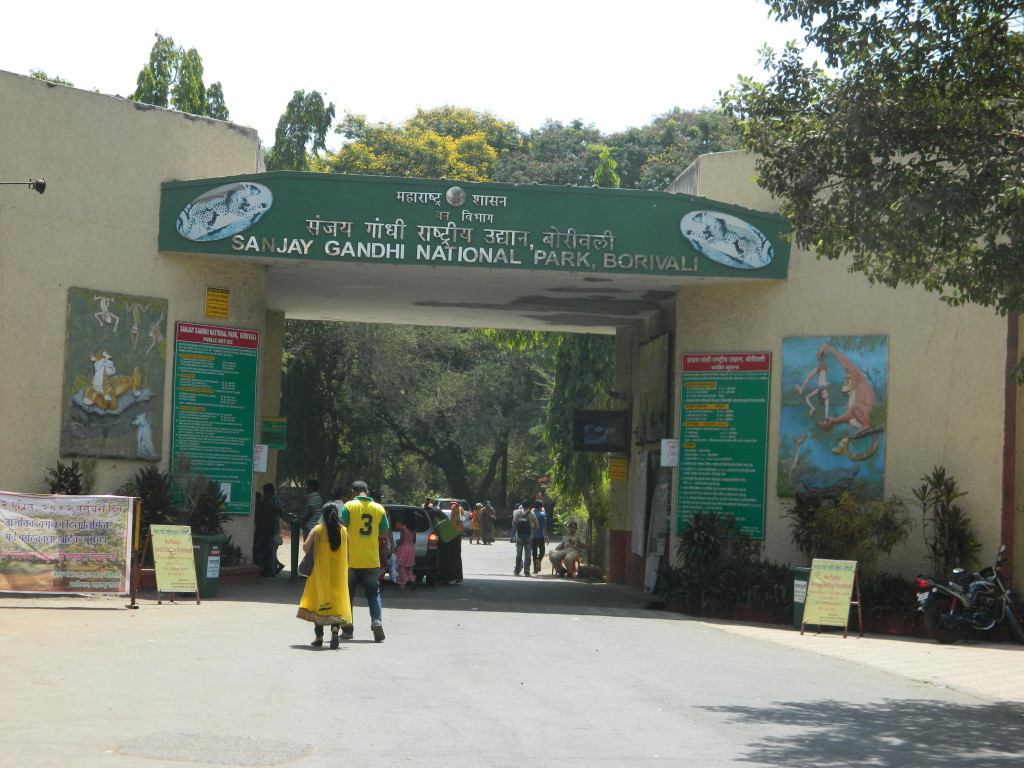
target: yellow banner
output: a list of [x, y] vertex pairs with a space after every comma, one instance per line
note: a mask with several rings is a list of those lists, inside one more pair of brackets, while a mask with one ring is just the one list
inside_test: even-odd
[[851, 601], [857, 562], [840, 560], [814, 559], [811, 566], [803, 617], [804, 624], [848, 627]]
[[163, 592], [197, 592], [197, 585], [193, 545], [189, 526], [153, 526], [151, 528], [157, 590]]

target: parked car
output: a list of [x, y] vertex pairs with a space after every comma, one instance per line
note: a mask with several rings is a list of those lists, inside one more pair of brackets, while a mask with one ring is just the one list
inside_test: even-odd
[[416, 556], [414, 572], [417, 583], [423, 582], [428, 586], [434, 586], [438, 575], [438, 556], [437, 549], [439, 538], [430, 519], [421, 507], [408, 505], [384, 504], [392, 530], [394, 544], [397, 546], [397, 536], [394, 536], [394, 521], [399, 518], [416, 532]]
[[465, 513], [465, 517], [462, 534], [465, 538], [471, 536], [471, 520], [473, 511], [472, 506], [468, 501], [463, 499], [443, 498], [436, 498], [432, 500], [433, 505], [445, 513], [447, 517], [451, 518], [451, 502], [454, 501], [461, 505]]

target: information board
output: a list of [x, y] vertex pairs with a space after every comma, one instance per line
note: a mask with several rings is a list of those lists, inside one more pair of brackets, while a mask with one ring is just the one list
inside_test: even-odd
[[130, 554], [133, 501], [130, 497], [95, 496], [32, 495], [0, 492], [0, 592], [67, 594], [127, 594], [127, 577]]
[[681, 364], [680, 442], [678, 452], [677, 533], [681, 533], [696, 513], [707, 513], [735, 516], [742, 531], [756, 539], [764, 539], [768, 417], [771, 353], [684, 353]]
[[190, 528], [186, 526], [162, 526], [152, 525], [151, 530], [157, 590], [163, 592], [197, 592], [197, 584], [194, 554]]
[[802, 623], [829, 626], [848, 627], [857, 561], [820, 559], [812, 559]]
[[189, 457], [193, 470], [213, 479], [227, 498], [225, 511], [230, 514], [249, 514], [251, 510], [253, 462], [254, 458], [259, 331], [178, 322], [175, 334], [175, 368], [172, 453], [175, 463], [183, 456]]

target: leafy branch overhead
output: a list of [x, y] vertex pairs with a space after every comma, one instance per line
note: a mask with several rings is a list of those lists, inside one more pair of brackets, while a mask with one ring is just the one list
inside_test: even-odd
[[893, 0], [768, 0], [768, 4], [781, 21], [797, 20], [807, 33], [805, 40], [824, 54], [824, 66], [808, 62], [804, 49], [792, 42], [781, 51], [763, 50], [766, 82], [743, 77], [722, 99], [727, 113], [741, 122], [747, 147], [758, 154], [759, 184], [782, 201], [782, 212], [794, 223], [796, 242], [829, 259], [851, 258], [851, 268], [884, 285], [917, 284], [941, 293], [952, 304], [971, 302], [996, 308], [1001, 313], [1024, 310], [1024, 251], [1024, 124], [1019, 95], [1024, 91], [1024, 44], [1019, 0]]

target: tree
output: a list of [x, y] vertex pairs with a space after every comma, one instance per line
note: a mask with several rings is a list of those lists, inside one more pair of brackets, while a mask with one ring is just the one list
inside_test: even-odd
[[169, 106], [169, 98], [182, 50], [175, 46], [173, 39], [156, 33], [156, 42], [151, 50], [149, 62], [140, 72], [137, 79], [137, 88], [130, 100], [165, 108]]
[[207, 90], [206, 116], [219, 120], [226, 121], [230, 120], [229, 110], [226, 105], [222, 87], [220, 82], [213, 82]]
[[794, 43], [779, 53], [765, 49], [762, 57], [770, 78], [763, 84], [744, 77], [723, 99], [728, 112], [740, 120], [747, 146], [758, 154], [759, 184], [782, 201], [782, 213], [794, 223], [796, 242], [829, 259], [852, 257], [852, 268], [885, 285], [920, 284], [955, 305], [971, 301], [1003, 312], [1024, 310], [1022, 237], [1024, 233], [1024, 126], [1019, 95], [1024, 91], [1024, 41], [1019, 0], [892, 0], [771, 0], [767, 3], [782, 21], [797, 20], [807, 32], [806, 42], [819, 48], [831, 72], [804, 62], [804, 52]]
[[326, 104], [321, 94], [315, 90], [308, 92], [296, 90], [279, 120], [276, 130], [274, 146], [267, 151], [265, 161], [268, 170], [293, 170], [304, 171], [310, 169], [310, 160], [307, 151], [315, 158], [319, 158], [319, 151], [326, 150], [326, 135], [335, 117], [334, 103]]
[[743, 148], [743, 142], [736, 129], [735, 122], [720, 111], [705, 110], [689, 111], [676, 108], [655, 117], [650, 124], [638, 128], [633, 126], [622, 132], [609, 135], [606, 141], [613, 156], [619, 163], [617, 170], [621, 177], [620, 187], [657, 190], [664, 189], [699, 156], [703, 154]]
[[201, 57], [195, 48], [186, 50], [174, 44], [172, 37], [165, 37], [157, 33], [155, 43], [151, 51], [149, 63], [141, 70], [137, 78], [137, 88], [130, 98], [134, 101], [167, 108], [171, 107], [182, 112], [224, 120], [229, 119], [221, 83], [215, 82], [208, 89], [203, 82], [204, 69]]
[[291, 321], [286, 324], [286, 352], [282, 391], [282, 411], [288, 420], [289, 445], [279, 461], [279, 477], [298, 483], [310, 478], [319, 479], [323, 488], [359, 475], [390, 500], [414, 502], [436, 491], [462, 498], [502, 497], [502, 477], [507, 464], [512, 473], [537, 477], [546, 467], [546, 450], [538, 436], [541, 407], [540, 369], [525, 352], [508, 350], [475, 331], [460, 329]]
[[186, 113], [198, 115], [206, 115], [207, 99], [206, 88], [203, 82], [204, 69], [201, 58], [195, 48], [192, 48], [181, 54], [178, 64], [176, 79], [171, 88], [172, 98], [175, 108]]
[[594, 174], [593, 180], [596, 186], [618, 188], [620, 183], [620, 177], [615, 170], [618, 164], [611, 156], [609, 149], [603, 146], [599, 150], [600, 163]]
[[500, 149], [518, 145], [518, 131], [513, 123], [502, 123], [488, 113], [453, 107], [427, 111], [419, 110], [415, 116], [403, 124], [372, 123], [363, 115], [347, 114], [337, 129], [349, 142], [329, 158], [328, 166], [332, 172], [371, 175], [406, 176], [471, 181], [489, 180]]
[[539, 128], [530, 131], [526, 136], [521, 149], [503, 153], [497, 160], [493, 175], [494, 180], [504, 182], [588, 186], [592, 184], [593, 174], [600, 162], [598, 154], [590, 149], [596, 145], [601, 145], [604, 138], [596, 127], [577, 119], [566, 125], [556, 121], [547, 121]]

